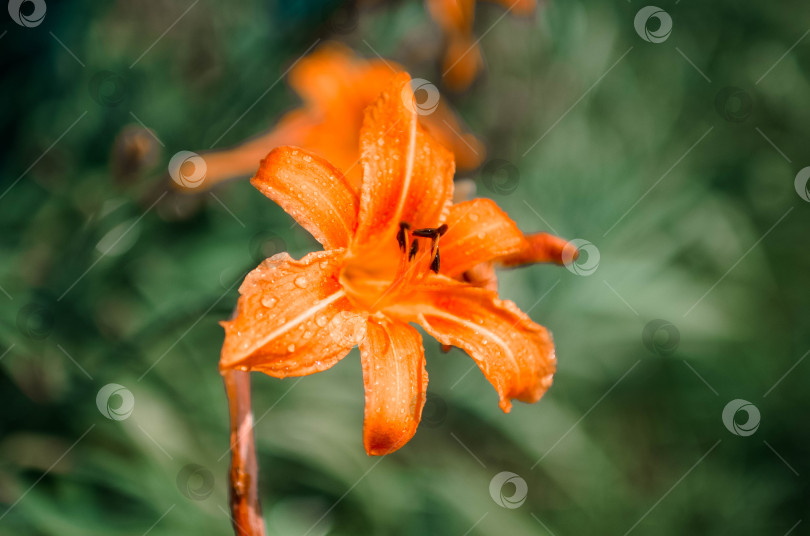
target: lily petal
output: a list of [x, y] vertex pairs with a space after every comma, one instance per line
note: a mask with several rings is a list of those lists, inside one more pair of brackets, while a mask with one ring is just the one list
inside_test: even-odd
[[445, 55], [442, 65], [444, 82], [448, 89], [454, 92], [461, 92], [470, 86], [484, 66], [483, 55], [478, 41], [471, 32], [466, 33], [450, 34]]
[[281, 147], [273, 150], [262, 162], [256, 175], [250, 182], [265, 195], [277, 203], [326, 248], [340, 248], [348, 245], [356, 227], [358, 196], [352, 185], [339, 170], [320, 157], [302, 149], [291, 147]]
[[337, 114], [341, 119], [347, 119], [357, 132], [363, 116], [357, 113], [370, 103], [384, 88], [385, 82], [392, 76], [392, 70], [401, 71], [403, 67], [377, 59], [362, 59], [344, 44], [337, 42], [327, 42], [300, 60], [290, 72], [289, 81], [292, 88], [302, 97], [309, 108], [323, 115]]
[[376, 236], [394, 235], [401, 221], [407, 222], [414, 228], [439, 226], [445, 220], [452, 197], [454, 166], [453, 155], [429, 135], [418, 124], [418, 115], [408, 73], [398, 73], [377, 100], [366, 109], [361, 138], [363, 177], [357, 234], [355, 238], [358, 243], [363, 243]]
[[[466, 170], [478, 168], [486, 156], [486, 147], [476, 136], [469, 132], [468, 128], [461, 119], [445, 101], [441, 100], [434, 112], [427, 115], [420, 116], [420, 124], [424, 126], [428, 133], [436, 139], [439, 143], [453, 152], [457, 168]], [[459, 186], [456, 181], [455, 187]]]
[[267, 154], [269, 150], [280, 145], [304, 145], [307, 141], [308, 133], [319, 124], [307, 114], [299, 110], [294, 110], [285, 115], [272, 130], [260, 134], [236, 146], [220, 150], [204, 152], [200, 154], [206, 165], [205, 179], [200, 182], [189, 186], [171, 180], [171, 185], [176, 189], [190, 193], [199, 193], [208, 190], [225, 181], [238, 178], [245, 178], [253, 176], [259, 167], [259, 163]]
[[499, 300], [495, 292], [462, 284], [439, 275], [432, 278], [434, 284], [415, 290], [407, 303], [403, 303], [392, 313], [405, 320], [414, 320], [442, 344], [456, 346], [463, 349], [470, 355], [499, 394], [501, 407], [504, 412], [511, 411], [511, 398], [530, 403], [538, 401], [551, 385], [556, 366], [556, 359], [551, 335], [546, 328], [535, 323], [511, 301]]
[[537, 6], [537, 0], [489, 0], [495, 3], [500, 4], [509, 12], [515, 15], [528, 16], [534, 12]]
[[451, 206], [447, 220], [448, 231], [440, 240], [441, 254], [441, 273], [453, 277], [457, 276], [479, 264], [498, 258], [514, 255], [530, 248], [520, 229], [496, 203], [489, 199], [479, 198], [459, 203]]
[[503, 257], [499, 259], [499, 263], [505, 267], [513, 267], [536, 263], [552, 262], [560, 265], [564, 264], [565, 257], [564, 252], [569, 251], [570, 259], [576, 259], [578, 256], [578, 251], [575, 245], [562, 238], [546, 233], [536, 233], [525, 235], [526, 240], [523, 247], [517, 252]]
[[294, 260], [285, 252], [266, 260], [246, 277], [240, 288], [240, 297], [234, 319], [220, 323], [227, 331], [221, 355], [220, 370], [235, 368], [260, 371], [275, 377], [298, 376], [307, 375], [330, 368], [362, 341], [365, 334], [366, 317], [354, 312], [337, 280], [337, 274], [346, 250], [331, 250], [309, 254], [300, 260]]
[[410, 440], [415, 433], [420, 420], [425, 400], [428, 378], [425, 368], [424, 350], [421, 336], [417, 330], [405, 323], [383, 319], [369, 318], [366, 340], [360, 345], [365, 391], [364, 446], [369, 455], [385, 455], [397, 450]]

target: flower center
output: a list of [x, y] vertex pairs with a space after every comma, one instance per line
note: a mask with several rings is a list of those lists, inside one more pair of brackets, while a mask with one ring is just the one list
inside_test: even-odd
[[438, 273], [440, 266], [439, 239], [447, 230], [447, 224], [434, 228], [411, 229], [409, 223], [401, 222], [394, 238], [390, 235], [379, 240], [374, 240], [350, 251], [339, 276], [340, 282], [350, 300], [358, 307], [371, 313], [381, 310], [396, 300], [401, 293], [410, 286], [420, 281], [431, 271]]

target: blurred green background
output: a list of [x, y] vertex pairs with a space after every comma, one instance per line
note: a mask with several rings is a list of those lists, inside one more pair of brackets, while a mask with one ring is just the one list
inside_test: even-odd
[[[552, 265], [501, 273], [501, 292], [554, 332], [560, 363], [554, 386], [539, 403], [502, 414], [493, 389], [459, 349], [442, 355], [436, 342], [426, 338], [431, 385], [423, 424], [407, 447], [385, 458], [367, 458], [362, 446], [363, 391], [358, 351], [330, 370], [309, 378], [280, 380], [256, 375], [253, 381], [263, 507], [269, 535], [775, 534], [807, 533], [808, 482], [808, 289], [810, 205], [794, 189], [794, 176], [807, 165], [810, 134], [810, 4], [657, 1], [673, 22], [672, 34], [660, 44], [643, 40], [633, 27], [641, 2], [548, 1], [533, 18], [505, 17], [503, 7], [481, 2], [475, 25], [487, 62], [486, 73], [465, 93], [448, 98], [502, 166], [491, 164], [468, 175], [526, 230], [546, 230], [595, 244], [599, 267], [586, 277]], [[0, 535], [231, 535], [226, 496], [227, 409], [217, 365], [223, 334], [216, 322], [231, 315], [240, 278], [264, 257], [285, 249], [298, 258], [317, 244], [246, 181], [224, 184], [211, 193], [182, 197], [165, 183], [166, 164], [176, 151], [207, 149], [242, 113], [246, 114], [216, 145], [223, 148], [271, 127], [276, 117], [299, 104], [285, 83], [270, 86], [317, 39], [340, 39], [368, 58], [380, 54], [406, 65], [414, 76], [437, 81], [442, 37], [419, 0], [353, 6], [334, 0], [304, 2], [147, 0], [49, 2], [43, 23], [27, 29], [3, 14], [0, 32], [3, 152], [0, 188]], [[124, 420], [107, 419], [96, 406], [97, 392], [110, 382], [124, 386], [134, 397], [134, 412]], [[490, 481], [503, 470], [517, 474], [529, 486], [525, 504], [502, 508], [490, 494]], [[720, 415], [736, 398], [751, 402], [762, 417], [753, 435], [734, 435]], [[137, 160], [126, 149], [141, 121], [157, 136]], [[516, 487], [506, 483], [501, 494], [509, 499]]]

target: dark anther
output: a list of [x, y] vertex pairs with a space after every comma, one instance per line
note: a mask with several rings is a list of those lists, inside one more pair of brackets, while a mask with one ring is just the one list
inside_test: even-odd
[[412, 232], [413, 236], [424, 238], [437, 238], [440, 234], [439, 229], [435, 228], [423, 228], [421, 229], [417, 229]]
[[447, 224], [442, 224], [437, 230], [439, 236], [442, 236], [447, 232], [448, 228]]
[[436, 252], [431, 265], [431, 270], [436, 273], [440, 272], [439, 271], [440, 265], [440, 261], [439, 250], [437, 246], [436, 251]]
[[405, 222], [400, 222], [399, 226], [399, 230], [397, 234], [397, 239], [400, 249], [404, 252], [406, 251], [407, 247], [406, 239], [405, 234], [406, 229], [410, 229], [410, 225]]
[[415, 238], [412, 242], [409, 253], [408, 260], [411, 261], [416, 255], [418, 251], [418, 242]]

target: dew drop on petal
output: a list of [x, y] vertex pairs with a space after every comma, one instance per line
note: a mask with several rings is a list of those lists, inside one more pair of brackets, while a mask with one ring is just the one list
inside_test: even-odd
[[294, 282], [297, 287], [302, 288], [306, 288], [308, 282], [306, 277], [304, 276], [300, 276], [296, 278]]
[[274, 307], [277, 303], [278, 301], [275, 297], [271, 296], [267, 296], [263, 298], [262, 297], [262, 302], [261, 302], [263, 306], [270, 308]]
[[287, 348], [288, 352], [292, 353], [293, 352], [295, 351], [295, 346], [294, 344], [290, 344]]
[[474, 222], [479, 220], [479, 215], [476, 213], [471, 213], [469, 216], [470, 220]]
[[316, 318], [316, 322], [318, 326], [323, 327], [327, 324], [327, 320], [325, 316], [321, 315]]

